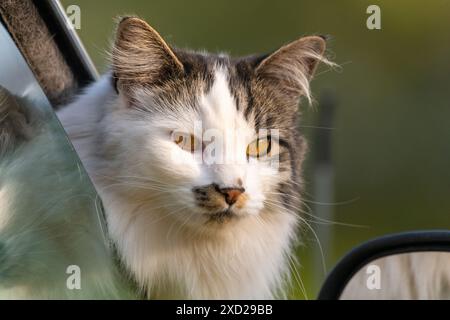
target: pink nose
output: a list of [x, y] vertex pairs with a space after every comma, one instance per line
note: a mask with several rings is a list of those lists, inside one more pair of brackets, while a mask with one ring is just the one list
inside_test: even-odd
[[243, 188], [221, 188], [218, 190], [225, 198], [226, 203], [231, 206], [232, 205], [236, 202], [241, 194], [245, 192], [245, 189]]

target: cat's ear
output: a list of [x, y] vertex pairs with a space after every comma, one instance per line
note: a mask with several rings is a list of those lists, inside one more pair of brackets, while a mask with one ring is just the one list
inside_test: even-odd
[[170, 77], [176, 77], [183, 73], [184, 69], [183, 65], [166, 42], [162, 38], [153, 28], [144, 21], [135, 17], [125, 17], [119, 22], [112, 54], [112, 63], [113, 73], [119, 90], [129, 91], [134, 86], [142, 86], [151, 85]]
[[298, 99], [303, 95], [311, 102], [310, 88], [309, 83], [320, 61], [327, 61], [324, 57], [326, 43], [323, 37], [317, 36], [310, 36], [301, 38], [282, 47], [262, 60], [256, 67], [255, 71], [259, 79], [264, 80], [266, 84], [293, 99]]

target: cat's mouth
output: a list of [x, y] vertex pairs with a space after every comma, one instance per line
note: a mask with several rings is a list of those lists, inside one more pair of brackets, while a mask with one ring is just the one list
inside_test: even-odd
[[227, 209], [207, 214], [208, 218], [208, 222], [210, 222], [223, 223], [232, 219], [237, 219], [238, 215], [230, 208]]

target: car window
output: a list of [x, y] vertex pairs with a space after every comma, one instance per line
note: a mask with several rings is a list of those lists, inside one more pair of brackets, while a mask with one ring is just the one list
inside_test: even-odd
[[38, 299], [57, 299], [90, 298], [103, 299], [132, 297], [130, 289], [119, 276], [114, 263], [114, 251], [106, 235], [106, 228], [99, 198], [54, 113], [50, 104], [6, 29], [0, 23], [0, 299]]

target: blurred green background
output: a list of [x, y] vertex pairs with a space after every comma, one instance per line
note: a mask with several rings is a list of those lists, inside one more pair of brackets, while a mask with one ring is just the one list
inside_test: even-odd
[[[342, 67], [337, 70], [320, 69], [312, 85], [317, 102], [312, 108], [302, 103], [303, 116], [301, 124], [310, 141], [311, 152], [305, 167], [305, 176], [307, 187], [307, 203], [314, 215], [326, 206], [332, 220], [361, 226], [310, 223], [317, 232], [323, 247], [328, 271], [344, 253], [359, 243], [376, 236], [399, 231], [434, 228], [450, 230], [450, 0], [418, 1], [375, 1], [355, 0], [333, 1], [260, 1], [256, 0], [174, 1], [62, 0], [63, 5], [77, 4], [81, 9], [81, 29], [78, 33], [100, 72], [106, 70], [106, 55], [114, 29], [114, 18], [119, 15], [136, 14], [145, 19], [170, 43], [177, 46], [241, 55], [272, 50], [305, 34], [330, 34], [329, 55]], [[320, 259], [319, 247], [313, 233], [305, 231], [303, 244], [298, 249], [300, 263], [297, 267], [307, 292], [302, 289], [298, 279], [293, 279], [291, 298], [315, 298], [324, 276]], [[321, 152], [315, 137], [322, 132], [331, 133], [333, 170], [329, 181], [332, 186], [333, 199], [321, 199], [315, 177], [320, 170], [314, 162], [314, 153]], [[336, 108], [331, 128], [317, 128], [323, 96], [328, 98]], [[366, 26], [366, 9], [372, 3], [381, 7], [381, 30], [368, 30]]]

